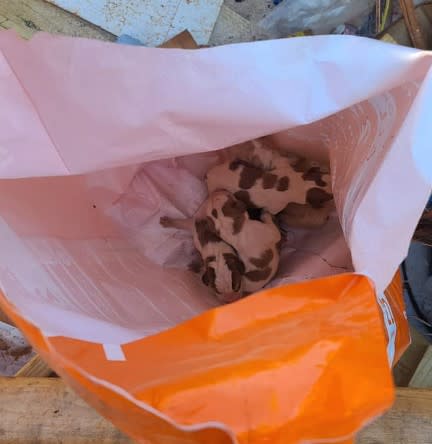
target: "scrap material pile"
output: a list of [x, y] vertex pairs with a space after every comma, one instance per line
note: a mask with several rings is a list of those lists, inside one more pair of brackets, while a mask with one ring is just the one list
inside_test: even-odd
[[233, 302], [241, 297], [260, 290], [270, 282], [278, 270], [280, 249], [284, 227], [299, 227], [306, 228], [319, 227], [325, 223], [332, 208], [331, 180], [328, 168], [289, 153], [276, 150], [261, 140], [254, 140], [239, 147], [227, 150], [226, 161], [211, 168], [206, 175], [206, 183], [209, 195], [192, 219], [174, 219], [166, 216], [161, 218], [160, 224], [168, 228], [192, 230], [194, 243], [201, 256], [197, 269], [201, 274], [203, 283], [213, 289], [221, 302]]

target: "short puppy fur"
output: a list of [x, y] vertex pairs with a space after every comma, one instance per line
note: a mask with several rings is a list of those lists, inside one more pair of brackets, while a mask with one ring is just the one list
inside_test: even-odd
[[251, 220], [246, 205], [237, 199], [230, 193], [226, 191], [215, 191], [209, 197], [210, 204], [208, 208], [212, 210], [209, 214], [221, 238], [235, 249], [244, 265], [245, 269], [243, 281], [243, 291], [248, 292], [255, 292], [263, 288], [274, 276], [277, 271], [279, 263], [279, 247], [281, 239], [281, 234], [274, 222], [271, 214], [267, 212], [262, 212], [260, 220]]
[[291, 203], [303, 205], [308, 205], [312, 208], [319, 209], [328, 201], [332, 200], [330, 175], [326, 169], [294, 156], [288, 157], [281, 156], [275, 151], [254, 140], [253, 149], [245, 156], [246, 160], [238, 158], [215, 166], [207, 172], [206, 180], [209, 193], [219, 190], [226, 190], [233, 194], [235, 198], [242, 201], [250, 208], [262, 208], [274, 215], [282, 211]]
[[207, 286], [212, 288], [221, 302], [226, 303], [235, 301], [243, 296], [243, 275], [245, 270], [242, 262], [234, 249], [220, 238], [213, 222], [211, 218], [207, 216], [207, 211], [208, 201], [205, 201], [195, 216], [189, 219], [175, 219], [167, 217], [162, 217], [159, 222], [163, 227], [190, 230], [193, 235], [193, 239], [195, 247], [202, 257], [202, 265], [200, 270], [202, 282]]

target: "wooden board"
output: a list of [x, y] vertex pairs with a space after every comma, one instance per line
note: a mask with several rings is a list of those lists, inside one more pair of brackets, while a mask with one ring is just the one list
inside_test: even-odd
[[49, 376], [53, 374], [53, 372], [50, 368], [42, 359], [39, 355], [36, 355], [28, 361], [15, 375], [15, 377], [45, 377]]
[[425, 389], [399, 388], [397, 391], [397, 399], [393, 408], [385, 415], [374, 422], [361, 432], [355, 444], [428, 444], [432, 443], [432, 391]]
[[187, 31], [183, 31], [183, 32], [179, 34], [173, 38], [159, 46], [161, 48], [168, 48], [189, 49], [197, 49], [198, 47], [197, 43], [196, 43], [191, 34]]
[[411, 340], [411, 344], [396, 365], [393, 371], [394, 381], [397, 386], [408, 386], [413, 376], [429, 345], [425, 338], [419, 333], [415, 329], [411, 328], [410, 330]]
[[[12, 379], [0, 378], [0, 443], [14, 443], [29, 444], [35, 442], [42, 442], [62, 444], [114, 444], [131, 442], [76, 395], [58, 378], [16, 378]], [[374, 422], [361, 432], [356, 441], [357, 444], [425, 444], [432, 443], [432, 391], [423, 389], [401, 388], [397, 390], [397, 399], [394, 407], [385, 415]]]
[[161, 1], [147, 0], [132, 1], [128, 0], [93, 0], [89, 1], [75, 0], [49, 0], [54, 4], [81, 17], [86, 20], [99, 26], [116, 35], [127, 34], [137, 39], [147, 46], [157, 46], [186, 29], [190, 31], [197, 43], [201, 45], [207, 45], [220, 11], [223, 0], [165, 0]]
[[72, 36], [92, 38], [107, 40], [115, 40], [114, 35], [95, 26], [43, 0], [0, 0], [0, 27], [6, 29], [15, 29], [23, 38], [29, 38], [37, 31], [44, 31], [55, 34], [63, 34]]
[[26, 444], [39, 443], [74, 444], [120, 444], [132, 442], [107, 421], [100, 416], [90, 407], [76, 395], [58, 378], [0, 378], [0, 443], [10, 444], [15, 443]]
[[410, 387], [421, 388], [432, 388], [432, 348], [430, 345], [426, 351], [417, 368], [409, 384]]
[[[382, 33], [378, 35], [377, 39], [391, 43], [395, 43], [406, 46], [412, 46], [409, 32], [406, 26], [405, 20], [403, 19], [398, 20]], [[428, 49], [432, 48], [432, 4], [424, 4], [416, 7], [415, 10], [418, 22], [426, 43]], [[417, 232], [414, 237], [424, 237], [424, 234]]]

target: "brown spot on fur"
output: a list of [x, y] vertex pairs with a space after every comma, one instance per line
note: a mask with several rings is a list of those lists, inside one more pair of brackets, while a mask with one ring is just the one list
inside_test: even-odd
[[252, 167], [248, 167], [244, 166], [240, 174], [239, 188], [244, 189], [249, 189], [253, 187], [256, 183], [258, 179], [259, 179], [263, 176], [263, 172], [260, 168]]
[[216, 292], [217, 290], [215, 284], [216, 277], [216, 273], [214, 268], [212, 267], [207, 267], [202, 277], [202, 282], [207, 286], [213, 288]]
[[213, 217], [217, 219], [218, 217], [218, 213], [216, 209], [213, 209], [211, 213]]
[[328, 184], [324, 181], [323, 181], [322, 177], [324, 174], [319, 167], [312, 167], [302, 175], [302, 178], [306, 181], [314, 181], [317, 186], [325, 187]]
[[223, 256], [227, 265], [228, 268], [232, 271], [237, 270], [242, 273], [243, 273], [245, 272], [245, 268], [243, 263], [237, 255], [233, 253], [224, 253]]
[[245, 269], [243, 262], [239, 258], [238, 256], [232, 253], [224, 253], [223, 256], [225, 260], [227, 266], [231, 272], [232, 282], [232, 287], [233, 291], [239, 291], [241, 288], [242, 279]]
[[241, 230], [246, 219], [246, 207], [244, 203], [230, 196], [229, 196], [222, 208], [222, 212], [224, 216], [233, 218], [233, 234], [238, 234]]
[[251, 220], [257, 220], [261, 221], [262, 209], [257, 207], [250, 199], [250, 195], [248, 191], [242, 190], [243, 191], [238, 191], [234, 193], [234, 197], [245, 204], [247, 208], [247, 212]]
[[253, 165], [243, 160], [238, 159], [230, 163], [229, 169], [234, 171], [238, 169], [241, 165], [242, 169], [240, 173], [239, 188], [244, 189], [249, 189], [255, 185], [256, 181], [264, 175], [264, 171], [260, 168]]
[[263, 176], [262, 181], [262, 185], [264, 189], [270, 189], [274, 187], [277, 181], [278, 177], [277, 175], [270, 173], [265, 173]]
[[233, 272], [231, 273], [232, 283], [232, 289], [235, 293], [236, 292], [240, 291], [242, 283], [242, 274], [241, 274], [238, 272]]
[[229, 169], [232, 171], [234, 171], [238, 169], [238, 168], [242, 163], [243, 162], [237, 159], [233, 161], [229, 164]]
[[234, 193], [234, 197], [245, 204], [248, 208], [256, 208], [256, 206], [250, 199], [250, 195], [248, 191], [247, 191], [241, 190], [243, 191], [238, 191]]
[[207, 221], [209, 231], [211, 231], [213, 233], [218, 234], [218, 232], [215, 225], [214, 221], [210, 217], [206, 217], [206, 223]]
[[253, 265], [259, 268], [264, 268], [268, 266], [274, 257], [274, 252], [270, 249], [268, 249], [263, 252], [259, 258], [251, 258], [250, 261]]
[[284, 191], [288, 190], [289, 186], [289, 178], [286, 176], [284, 176], [280, 178], [277, 185], [277, 191], [283, 192]]
[[298, 160], [291, 165], [295, 172], [307, 172], [310, 167], [310, 163], [307, 159], [303, 158], [298, 158]]
[[245, 277], [251, 281], [256, 282], [263, 281], [267, 280], [270, 276], [272, 272], [271, 267], [266, 267], [268, 268], [252, 270], [246, 273], [245, 272]]
[[333, 195], [320, 188], [315, 187], [310, 189], [307, 192], [306, 198], [306, 202], [310, 204], [312, 208], [322, 208], [322, 207], [324, 203], [333, 199]]
[[195, 221], [195, 227], [198, 237], [199, 243], [200, 241], [201, 246], [204, 246], [211, 242], [220, 242], [221, 240], [217, 233], [215, 225], [211, 218], [207, 217], [208, 218], [200, 219]]

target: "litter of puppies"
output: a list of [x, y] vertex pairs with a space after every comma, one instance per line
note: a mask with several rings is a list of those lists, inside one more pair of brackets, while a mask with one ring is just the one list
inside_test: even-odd
[[206, 176], [208, 196], [193, 217], [188, 219], [176, 219], [165, 216], [159, 222], [165, 228], [188, 230], [192, 232], [194, 245], [201, 257], [199, 271], [203, 283], [214, 291], [221, 303], [228, 303], [264, 288], [277, 273], [284, 227], [303, 228], [317, 228], [325, 224], [332, 209], [332, 198], [330, 171], [324, 166], [297, 156], [280, 152], [261, 140], [253, 140], [240, 150], [233, 150], [230, 158], [208, 170]]

